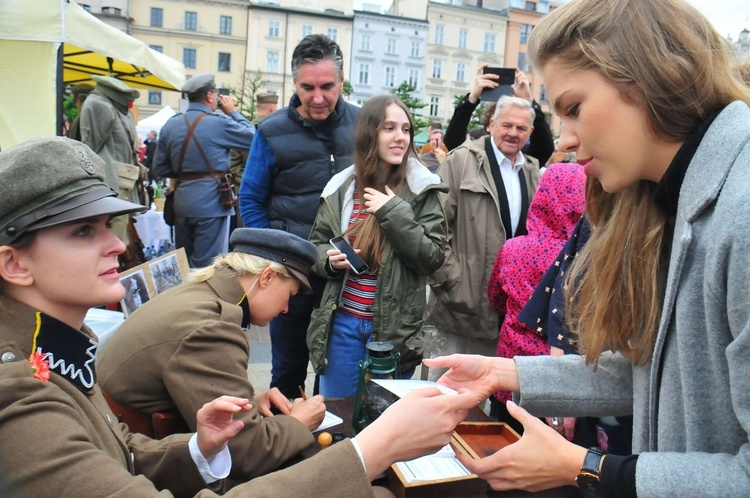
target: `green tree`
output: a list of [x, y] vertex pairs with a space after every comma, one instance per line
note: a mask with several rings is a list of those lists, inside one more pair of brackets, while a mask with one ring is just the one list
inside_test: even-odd
[[343, 84], [342, 91], [342, 92], [347, 99], [353, 92], [353, 88], [351, 84], [348, 80], [345, 80]]
[[239, 88], [229, 87], [230, 93], [239, 100], [237, 107], [239, 112], [249, 120], [252, 121], [256, 118], [256, 105], [255, 96], [267, 82], [262, 71], [259, 70], [255, 71], [247, 71], [246, 76], [243, 81], [243, 85]]
[[413, 95], [417, 88], [405, 80], [397, 87], [391, 90], [391, 93], [399, 98], [404, 103], [411, 113], [415, 128], [419, 130], [428, 126], [429, 122], [423, 118], [422, 109], [429, 104], [423, 102]]

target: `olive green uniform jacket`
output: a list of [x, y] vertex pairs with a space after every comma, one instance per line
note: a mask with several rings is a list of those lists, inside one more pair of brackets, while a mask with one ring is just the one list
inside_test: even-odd
[[[126, 425], [117, 422], [96, 385], [87, 394], [53, 371], [48, 382], [35, 379], [29, 361], [36, 322], [36, 310], [7, 297], [0, 297], [0, 442], [0, 492], [1, 496], [47, 498], [76, 497], [96, 498], [115, 496], [147, 498], [152, 497], [187, 496], [214, 497], [218, 495], [207, 488], [190, 456], [188, 446], [189, 434], [174, 435], [159, 441], [128, 432]], [[351, 443], [346, 440], [289, 469], [262, 477], [233, 488], [225, 497], [294, 497], [316, 495], [344, 498], [374, 496], [359, 459]], [[94, 337], [84, 326], [82, 333]]]
[[[431, 278], [430, 315], [427, 322], [442, 330], [457, 334], [484, 339], [498, 339], [499, 316], [489, 304], [487, 291], [488, 283], [497, 255], [506, 239], [501, 219], [499, 197], [485, 150], [485, 137], [475, 140], [468, 140], [449, 154], [437, 172], [450, 187], [448, 195], [441, 195], [448, 225], [448, 239], [444, 264]], [[539, 168], [536, 159], [524, 155], [526, 161], [523, 171], [530, 203], [535, 192], [539, 179]]]
[[[206, 282], [185, 283], [156, 296], [128, 317], [100, 352], [97, 362], [99, 384], [105, 392], [127, 407], [147, 413], [176, 410], [180, 412], [192, 431], [196, 429], [196, 413], [204, 404], [224, 394], [253, 399], [255, 389], [248, 378], [249, 343], [243, 326], [243, 308], [237, 305], [245, 296], [234, 271], [222, 267]], [[314, 439], [310, 430], [298, 420], [290, 416], [262, 417], [254, 406], [251, 411], [238, 416], [245, 424], [244, 430], [229, 443], [234, 463], [231, 478], [243, 480], [268, 473], [313, 444]]]
[[[388, 241], [377, 277], [373, 327], [374, 341], [391, 341], [400, 354], [402, 371], [407, 371], [420, 361], [419, 353], [406, 347], [406, 341], [421, 330], [426, 309], [426, 293], [427, 277], [443, 264], [446, 229], [445, 216], [437, 193], [447, 191], [446, 185], [423, 165], [411, 159], [407, 168], [405, 185], [396, 197], [388, 201], [373, 214], [384, 231]], [[328, 279], [320, 303], [313, 311], [307, 336], [312, 365], [317, 373], [323, 373], [326, 361], [327, 344], [347, 272], [328, 273], [326, 251], [331, 249], [330, 238], [341, 235], [348, 226], [354, 189], [354, 165], [334, 176], [324, 189], [310, 239], [318, 248], [318, 261], [312, 270]]]

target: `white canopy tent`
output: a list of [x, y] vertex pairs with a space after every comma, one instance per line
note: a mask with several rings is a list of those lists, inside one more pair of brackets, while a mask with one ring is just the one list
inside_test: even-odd
[[0, 0], [0, 116], [0, 146], [6, 148], [33, 137], [58, 134], [62, 129], [62, 97], [65, 84], [89, 80], [92, 74], [111, 75], [121, 79], [134, 88], [178, 89], [185, 83], [185, 67], [179, 62], [151, 49], [144, 43], [97, 19], [71, 0]]
[[156, 113], [137, 122], [137, 134], [143, 139], [145, 139], [150, 131], [154, 130], [158, 133], [169, 118], [170, 118], [177, 113], [171, 106], [167, 105]]

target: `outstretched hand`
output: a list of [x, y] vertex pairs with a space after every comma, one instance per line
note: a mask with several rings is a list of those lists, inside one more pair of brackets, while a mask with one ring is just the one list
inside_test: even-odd
[[536, 491], [568, 485], [575, 485], [575, 478], [581, 467], [587, 451], [586, 449], [569, 442], [540, 420], [512, 402], [508, 402], [506, 406], [510, 415], [523, 424], [524, 433], [519, 441], [506, 447], [487, 457], [476, 460], [461, 454], [456, 456], [466, 468], [488, 482], [493, 489], [500, 490], [522, 489], [528, 491]]
[[446, 368], [450, 369], [437, 382], [455, 390], [468, 389], [475, 393], [480, 401], [486, 399], [495, 392], [499, 390], [519, 391], [517, 372], [513, 360], [501, 358], [491, 358], [479, 355], [454, 354], [454, 355], [422, 360], [424, 364], [431, 368]]
[[481, 97], [482, 92], [486, 89], [495, 89], [499, 84], [498, 80], [499, 76], [493, 73], [483, 73], [484, 68], [488, 66], [488, 63], [483, 63], [478, 67], [474, 85], [468, 97], [469, 102], [472, 104], [476, 104]]
[[229, 396], [222, 396], [205, 404], [198, 411], [196, 416], [197, 422], [197, 444], [203, 456], [209, 459], [225, 448], [229, 440], [238, 434], [244, 426], [244, 422], [233, 419], [234, 414], [244, 411], [249, 411], [252, 407], [248, 399]]

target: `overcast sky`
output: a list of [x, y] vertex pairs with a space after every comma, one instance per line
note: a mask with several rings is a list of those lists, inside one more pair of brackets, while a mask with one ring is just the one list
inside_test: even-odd
[[[706, 16], [718, 31], [721, 36], [725, 37], [730, 36], [735, 42], [743, 29], [750, 29], [750, 1], [746, 0], [687, 0]], [[364, 2], [369, 3], [380, 4], [384, 9], [391, 5], [391, 0], [364, 0]], [[361, 9], [363, 0], [355, 0], [355, 9]]]

